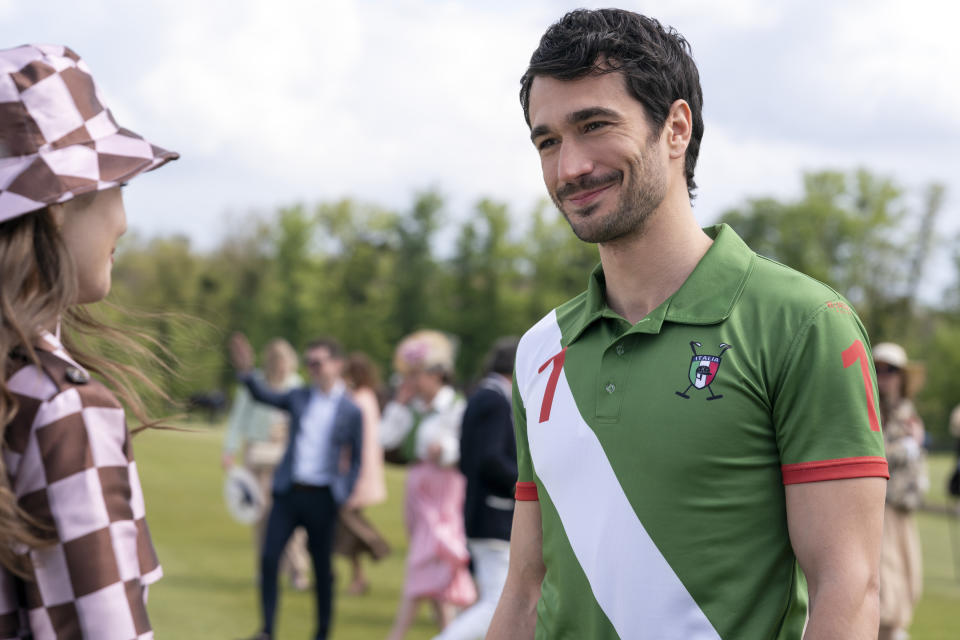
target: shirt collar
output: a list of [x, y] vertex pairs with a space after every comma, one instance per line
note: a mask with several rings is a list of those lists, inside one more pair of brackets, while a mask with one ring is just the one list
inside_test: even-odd
[[[686, 280], [677, 291], [632, 328], [638, 332], [651, 333], [659, 332], [662, 323], [667, 321], [682, 324], [706, 325], [719, 323], [729, 316], [742, 291], [753, 265], [754, 253], [728, 224], [721, 224], [703, 229], [715, 241]], [[605, 280], [601, 263], [591, 273], [585, 298], [580, 311], [574, 314], [567, 344], [573, 343], [588, 326], [604, 317], [626, 321], [607, 305], [605, 297]]]
[[85, 368], [76, 362], [69, 354], [59, 338], [60, 329], [58, 322], [56, 335], [46, 330], [39, 331], [39, 340], [34, 346], [39, 349], [48, 352], [78, 369], [83, 373], [88, 374]]
[[311, 386], [311, 391], [314, 396], [326, 400], [335, 400], [340, 398], [345, 392], [345, 385], [342, 380], [337, 380], [331, 388], [329, 392], [324, 392], [319, 388]]

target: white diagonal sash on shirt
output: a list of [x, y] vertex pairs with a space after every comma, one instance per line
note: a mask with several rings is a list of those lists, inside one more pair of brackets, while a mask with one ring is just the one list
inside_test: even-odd
[[588, 580], [596, 600], [621, 638], [633, 640], [719, 640], [719, 635], [665, 559], [642, 525], [615, 474], [598, 438], [580, 414], [564, 373], [558, 378], [549, 421], [539, 423], [541, 404], [554, 362], [538, 373], [540, 366], [562, 349], [560, 332], [554, 311], [526, 336], [534, 342], [521, 349], [517, 367], [527, 415], [527, 434], [534, 468], [557, 511], [572, 549]]

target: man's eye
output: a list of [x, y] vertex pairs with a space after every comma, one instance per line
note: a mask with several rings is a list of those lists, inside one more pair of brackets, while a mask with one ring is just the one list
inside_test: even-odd
[[595, 121], [587, 123], [584, 127], [584, 131], [588, 132], [594, 130], [599, 129], [608, 125], [609, 123], [602, 121]]
[[554, 138], [549, 138], [542, 140], [537, 144], [537, 148], [542, 151], [556, 144], [557, 140]]

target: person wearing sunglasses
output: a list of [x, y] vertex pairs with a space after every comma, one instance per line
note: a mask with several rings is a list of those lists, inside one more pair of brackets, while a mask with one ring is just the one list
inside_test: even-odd
[[[304, 360], [310, 383], [284, 392], [273, 391], [253, 374], [253, 350], [244, 334], [236, 333], [230, 339], [230, 356], [240, 381], [244, 383], [255, 400], [287, 411], [290, 417], [288, 445], [273, 477], [273, 502], [268, 516], [260, 568], [262, 627], [250, 640], [272, 640], [278, 593], [278, 572], [284, 549], [295, 529], [303, 525], [308, 535], [308, 549], [314, 565], [316, 600], [316, 640], [326, 640], [332, 616], [333, 579], [331, 565], [333, 538], [338, 511], [351, 494], [357, 480], [361, 463], [363, 426], [361, 412], [351, 400], [341, 376], [344, 362], [343, 350], [337, 341], [330, 338], [317, 339], [308, 344], [304, 352]], [[350, 464], [340, 464], [347, 457]]]

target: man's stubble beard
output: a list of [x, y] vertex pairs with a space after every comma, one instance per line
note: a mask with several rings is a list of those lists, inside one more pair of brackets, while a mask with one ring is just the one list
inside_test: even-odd
[[639, 237], [643, 235], [647, 222], [666, 197], [667, 185], [665, 169], [655, 161], [652, 144], [638, 156], [630, 160], [630, 179], [624, 183], [623, 172], [619, 172], [621, 192], [619, 201], [616, 208], [598, 220], [594, 220], [595, 212], [600, 203], [590, 205], [577, 215], [578, 222], [576, 224], [564, 209], [560, 200], [551, 192], [551, 197], [570, 225], [573, 232], [581, 241], [600, 244], [607, 243], [630, 236]]

